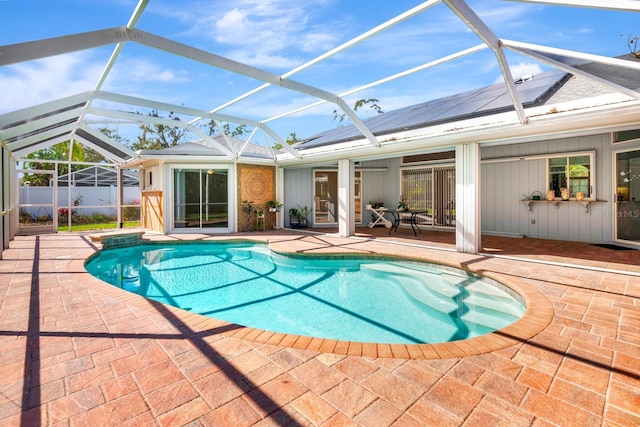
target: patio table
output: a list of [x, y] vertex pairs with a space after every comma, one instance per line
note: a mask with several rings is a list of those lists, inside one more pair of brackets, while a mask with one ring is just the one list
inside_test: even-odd
[[391, 233], [391, 231], [397, 231], [398, 226], [402, 223], [402, 224], [410, 224], [414, 234], [414, 236], [418, 236], [416, 230], [422, 233], [418, 225], [417, 219], [423, 216], [428, 216], [428, 210], [408, 211], [388, 210], [384, 212], [391, 215], [393, 222], [392, 226], [389, 231], [389, 236]]

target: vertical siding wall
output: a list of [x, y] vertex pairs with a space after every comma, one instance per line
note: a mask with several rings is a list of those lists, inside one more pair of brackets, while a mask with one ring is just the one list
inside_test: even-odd
[[608, 242], [612, 241], [611, 168], [611, 145], [610, 134], [597, 135], [494, 147], [482, 148], [482, 159], [508, 158], [595, 150], [595, 188], [597, 199], [607, 202], [590, 203], [588, 214], [582, 205], [575, 203], [559, 202], [557, 207], [551, 203], [533, 203], [531, 212], [521, 200], [535, 191], [541, 191], [543, 201], [546, 196], [546, 159], [508, 161], [495, 163], [483, 163], [481, 173], [482, 231], [519, 234], [530, 237], [591, 242]]
[[[396, 209], [400, 197], [399, 192], [399, 176], [398, 169], [400, 162], [399, 158], [388, 159], [372, 161], [361, 162], [362, 172], [362, 191], [363, 213], [363, 223], [369, 223], [371, 212], [366, 211], [366, 204], [370, 201], [383, 201], [388, 209]], [[373, 168], [387, 169], [386, 171], [374, 170], [366, 170]]]
[[[290, 227], [290, 220], [288, 212], [292, 208], [308, 206], [309, 208], [313, 208], [313, 172], [311, 168], [305, 168], [301, 169], [285, 169], [284, 174], [284, 205], [283, 209], [284, 215], [284, 227]], [[308, 221], [312, 221], [314, 215], [311, 215]]]

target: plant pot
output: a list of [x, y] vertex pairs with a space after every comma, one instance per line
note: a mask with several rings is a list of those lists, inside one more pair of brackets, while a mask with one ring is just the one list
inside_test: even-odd
[[547, 197], [546, 195], [547, 201], [554, 201], [555, 199], [555, 190], [548, 190], [547, 193]]

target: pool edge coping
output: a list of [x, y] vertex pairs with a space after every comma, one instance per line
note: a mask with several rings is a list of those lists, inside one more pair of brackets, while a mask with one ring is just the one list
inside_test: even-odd
[[[469, 339], [431, 344], [388, 344], [335, 340], [269, 331], [240, 325], [191, 312], [167, 305], [162, 305], [193, 330], [193, 334], [204, 334], [209, 331], [223, 329], [224, 331], [216, 333], [222, 336], [248, 341], [258, 344], [292, 348], [348, 356], [376, 358], [423, 359], [440, 359], [459, 358], [484, 354], [503, 349], [525, 342], [544, 330], [551, 323], [554, 313], [553, 306], [547, 297], [522, 279], [498, 272], [484, 270], [461, 262], [449, 260], [438, 260], [429, 256], [411, 257], [402, 257], [376, 249], [374, 255], [443, 265], [481, 275], [497, 282], [511, 289], [520, 295], [526, 304], [526, 310], [523, 316], [512, 324], [491, 333]], [[85, 266], [87, 261], [95, 255], [96, 251], [89, 254], [84, 258], [72, 261], [69, 265], [68, 272], [74, 275], [80, 274], [84, 276], [80, 281], [86, 284], [89, 282], [100, 286], [101, 293], [108, 286], [107, 294], [145, 311], [155, 304], [161, 304], [102, 281], [89, 273]], [[293, 254], [298, 257], [311, 256], [363, 256], [357, 251], [315, 252], [309, 255], [302, 254], [298, 251], [277, 248], [278, 244], [287, 243], [280, 240], [276, 243], [255, 239], [240, 239], [248, 242], [267, 243], [270, 249], [277, 253], [286, 254]]]

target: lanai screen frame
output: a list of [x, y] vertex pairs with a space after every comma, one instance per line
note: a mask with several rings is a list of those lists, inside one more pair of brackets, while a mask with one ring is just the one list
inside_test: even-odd
[[[640, 100], [640, 93], [582, 71], [567, 62], [555, 60], [559, 56], [640, 70], [639, 64], [613, 58], [500, 39], [464, 0], [429, 0], [281, 75], [277, 75], [137, 29], [137, 25], [145, 11], [149, 0], [140, 0], [125, 26], [11, 45], [0, 46], [0, 66], [8, 65], [89, 48], [114, 44], [114, 49], [92, 91], [0, 115], [0, 134], [5, 150], [15, 162], [30, 152], [71, 139], [97, 150], [109, 160], [125, 167], [137, 155], [125, 147], [96, 131], [86, 119], [88, 115], [137, 123], [182, 125], [202, 137], [206, 142], [226, 153], [233, 162], [242, 156], [228, 144], [219, 143], [202, 134], [194, 124], [199, 117], [213, 120], [225, 136], [220, 122], [243, 124], [263, 131], [267, 142], [281, 144], [288, 152], [280, 155], [273, 152], [273, 163], [281, 165], [294, 164], [312, 155], [301, 150], [297, 150], [284, 143], [284, 138], [269, 127], [269, 123], [282, 117], [292, 115], [322, 103], [334, 103], [360, 130], [370, 146], [378, 147], [380, 142], [344, 101], [344, 97], [485, 49], [490, 49], [494, 54], [510, 93], [518, 120], [524, 127], [528, 119], [514, 87], [514, 82], [505, 53], [506, 48], [557, 68], [595, 80], [623, 94]], [[354, 46], [371, 37], [426, 11], [437, 4], [444, 4], [480, 38], [480, 44], [340, 94], [333, 93], [290, 79], [296, 74]], [[262, 85], [232, 100], [223, 103], [207, 111], [120, 94], [105, 92], [101, 89], [126, 43], [137, 43], [172, 53], [244, 76], [263, 81]], [[221, 112], [225, 108], [251, 96], [272, 85], [317, 98], [318, 102], [258, 121], [227, 115]], [[191, 122], [179, 123], [158, 117], [144, 116], [91, 106], [96, 98], [130, 105], [177, 112], [195, 116]], [[610, 0], [605, 4], [591, 0], [511, 0], [523, 2], [636, 12], [640, 11], [638, 2], [627, 0]], [[3, 182], [9, 181], [12, 175], [3, 167]], [[13, 210], [10, 196], [8, 210]]]

